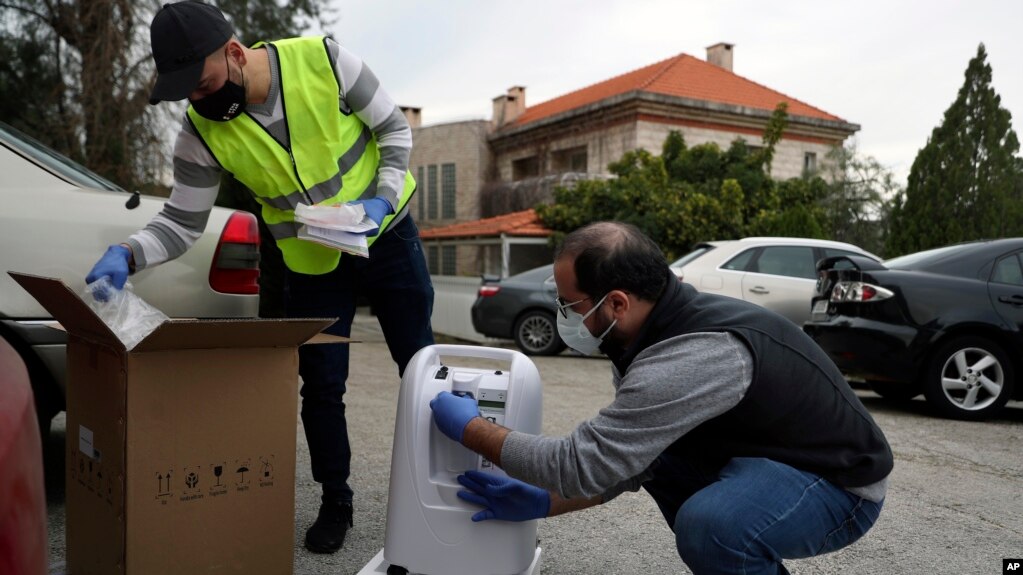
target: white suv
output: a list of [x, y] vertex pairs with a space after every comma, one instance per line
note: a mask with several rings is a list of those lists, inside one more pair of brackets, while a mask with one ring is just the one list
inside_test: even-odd
[[[53, 416], [64, 408], [66, 334], [48, 327], [54, 323], [47, 312], [6, 273], [12, 271], [59, 278], [80, 294], [85, 285], [84, 278], [109, 245], [121, 242], [146, 224], [162, 208], [164, 198], [133, 195], [24, 134], [0, 122], [0, 201], [3, 205], [0, 216], [0, 306], [0, 337], [8, 341], [19, 353], [28, 368], [42, 429], [45, 433]], [[259, 231], [254, 215], [215, 207], [209, 218], [205, 233], [185, 255], [152, 271], [145, 270], [130, 278], [137, 294], [169, 316], [194, 318], [251, 317], [258, 315]]]
[[811, 304], [817, 278], [815, 265], [821, 258], [840, 255], [861, 255], [880, 261], [879, 257], [851, 244], [825, 240], [783, 237], [751, 237], [738, 240], [705, 242], [697, 244], [693, 250], [671, 264], [671, 268], [679, 278], [702, 292], [713, 293], [746, 300], [777, 312], [800, 326], [810, 318]]

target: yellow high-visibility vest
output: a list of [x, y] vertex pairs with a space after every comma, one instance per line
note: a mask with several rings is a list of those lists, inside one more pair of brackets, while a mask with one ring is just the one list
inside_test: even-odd
[[[324, 37], [301, 37], [272, 42], [277, 54], [282, 103], [290, 146], [281, 143], [247, 113], [225, 122], [212, 121], [202, 117], [189, 105], [187, 115], [202, 140], [221, 167], [250, 189], [261, 206], [261, 216], [271, 231], [289, 269], [311, 275], [325, 274], [336, 268], [340, 258], [339, 251], [296, 237], [301, 224], [294, 221], [294, 208], [300, 203], [308, 205], [329, 205], [374, 196], [380, 155], [376, 139], [368, 127], [353, 114], [345, 114], [339, 110], [339, 88]], [[413, 176], [406, 170], [405, 182], [394, 213], [384, 219], [377, 235], [367, 238], [371, 245], [408, 202], [415, 188]]]

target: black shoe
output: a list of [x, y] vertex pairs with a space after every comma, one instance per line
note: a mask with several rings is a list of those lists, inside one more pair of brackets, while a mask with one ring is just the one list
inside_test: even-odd
[[353, 526], [353, 505], [349, 502], [323, 502], [320, 507], [317, 519], [307, 531], [305, 538], [305, 546], [309, 551], [317, 553], [334, 553], [342, 547], [348, 529]]

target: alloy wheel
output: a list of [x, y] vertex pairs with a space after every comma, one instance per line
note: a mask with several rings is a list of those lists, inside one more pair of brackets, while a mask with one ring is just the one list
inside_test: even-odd
[[964, 335], [947, 340], [940, 344], [930, 356], [923, 382], [923, 390], [928, 401], [944, 417], [966, 420], [981, 420], [991, 417], [999, 412], [1013, 395], [1015, 366], [1001, 344], [984, 336]]
[[941, 373], [941, 385], [947, 399], [960, 408], [969, 411], [977, 411], [988, 407], [994, 403], [1001, 394], [1006, 378], [1000, 362], [992, 353], [980, 348], [966, 348], [958, 351], [946, 360]]
[[564, 349], [564, 344], [557, 333], [556, 323], [553, 313], [539, 310], [531, 310], [518, 319], [514, 327], [513, 333], [516, 344], [526, 355], [555, 355]]

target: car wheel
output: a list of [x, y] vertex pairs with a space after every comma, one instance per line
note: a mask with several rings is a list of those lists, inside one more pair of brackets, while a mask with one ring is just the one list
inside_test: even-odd
[[1012, 364], [1001, 346], [986, 338], [975, 336], [966, 336], [953, 339], [941, 345], [931, 356], [925, 376], [924, 391], [927, 400], [943, 416], [955, 419], [970, 420], [981, 420], [992, 416], [1004, 406], [1012, 395], [1014, 373]]
[[524, 314], [516, 321], [513, 332], [516, 345], [527, 355], [554, 355], [560, 352], [566, 347], [557, 332], [555, 317], [553, 313], [534, 310]]
[[871, 390], [883, 398], [893, 401], [907, 401], [913, 399], [921, 393], [919, 387], [911, 383], [898, 383], [883, 381], [866, 380]]

